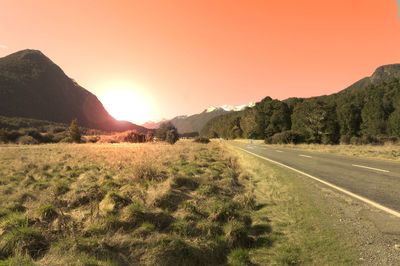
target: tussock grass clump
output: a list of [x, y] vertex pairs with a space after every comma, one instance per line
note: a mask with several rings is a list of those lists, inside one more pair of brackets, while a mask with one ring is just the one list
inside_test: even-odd
[[147, 265], [207, 265], [209, 260], [205, 255], [203, 250], [188, 243], [181, 238], [176, 236], [163, 236], [151, 243], [152, 249], [147, 252], [144, 257], [145, 263]]
[[235, 249], [229, 253], [228, 258], [228, 264], [232, 266], [243, 266], [252, 265], [251, 261], [250, 260], [250, 256], [248, 250], [243, 249], [239, 248], [240, 249]]
[[195, 223], [191, 221], [181, 220], [177, 220], [179, 221], [174, 222], [173, 227], [173, 231], [177, 234], [181, 236], [188, 237], [192, 237], [199, 236], [201, 232], [198, 228], [195, 227]]
[[224, 223], [231, 219], [236, 218], [238, 215], [235, 204], [231, 202], [226, 202], [214, 201], [209, 203], [208, 207], [209, 211], [209, 219], [213, 221], [218, 221], [216, 222]]
[[237, 220], [233, 220], [229, 222], [228, 223], [224, 228], [225, 233], [225, 237], [227, 244], [231, 247], [245, 247], [249, 248], [251, 246], [252, 242], [248, 235], [248, 226], [246, 226], [243, 222], [235, 221]]
[[41, 220], [46, 221], [51, 221], [57, 218], [58, 214], [52, 204], [47, 204], [41, 206], [35, 211], [39, 216]]
[[195, 189], [198, 187], [198, 183], [191, 178], [179, 176], [172, 178], [171, 187], [174, 188], [180, 188]]
[[177, 210], [180, 203], [188, 197], [184, 195], [184, 194], [170, 190], [163, 194], [156, 197], [154, 201], [153, 205], [162, 209], [170, 211], [175, 211]]
[[55, 193], [55, 195], [60, 196], [58, 195], [62, 195], [70, 191], [70, 188], [67, 183], [63, 182], [61, 182], [57, 184], [54, 189]]
[[157, 166], [152, 163], [148, 161], [145, 161], [138, 163], [133, 167], [133, 171], [135, 178], [141, 181], [154, 181], [159, 182], [164, 181], [167, 177], [165, 173], [161, 171], [160, 170]]
[[206, 196], [214, 195], [218, 194], [218, 193], [220, 189], [217, 185], [210, 183], [205, 183], [207, 184], [202, 184], [197, 192], [198, 194]]
[[10, 256], [29, 254], [33, 258], [37, 258], [44, 254], [48, 250], [49, 244], [39, 231], [31, 227], [23, 225], [19, 225], [10, 229], [6, 233], [1, 236], [0, 241], [0, 258], [6, 258]]

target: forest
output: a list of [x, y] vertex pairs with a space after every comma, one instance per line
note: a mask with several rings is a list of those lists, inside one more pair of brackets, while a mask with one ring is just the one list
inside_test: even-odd
[[245, 110], [216, 117], [209, 121], [202, 130], [200, 135], [205, 137], [233, 139], [237, 138], [256, 139], [264, 139], [266, 143], [295, 143], [348, 144], [380, 144], [388, 142], [397, 142], [400, 136], [400, 79], [393, 79], [389, 81], [383, 81], [378, 84], [371, 84], [362, 88], [352, 87], [331, 95], [308, 98], [291, 98], [281, 101], [267, 97], [251, 108], [246, 108]]

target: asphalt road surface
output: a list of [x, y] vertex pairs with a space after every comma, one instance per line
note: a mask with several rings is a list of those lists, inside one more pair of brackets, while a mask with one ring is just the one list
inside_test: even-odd
[[327, 182], [335, 189], [343, 189], [343, 192], [349, 195], [360, 199], [372, 205], [376, 204], [381, 206], [374, 206], [400, 217], [400, 163], [381, 160], [377, 160], [348, 156], [337, 155], [284, 148], [278, 148], [261, 144], [252, 144], [229, 141], [228, 143], [259, 157], [274, 161], [282, 166], [301, 173], [312, 178], [316, 178], [321, 182]]

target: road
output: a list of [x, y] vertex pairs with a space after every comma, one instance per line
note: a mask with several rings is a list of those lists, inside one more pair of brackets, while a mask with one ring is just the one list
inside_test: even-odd
[[392, 214], [396, 216], [400, 217], [400, 163], [381, 160], [377, 160], [348, 156], [330, 154], [283, 148], [278, 148], [262, 144], [251, 144], [232, 141], [227, 142], [234, 146], [250, 153], [256, 156], [264, 158], [289, 169], [295, 171], [324, 183], [334, 189], [339, 190], [349, 195]]

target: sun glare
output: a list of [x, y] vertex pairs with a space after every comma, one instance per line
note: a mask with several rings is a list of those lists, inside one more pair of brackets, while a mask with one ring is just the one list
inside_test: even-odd
[[103, 96], [101, 97], [101, 101], [106, 110], [110, 113], [109, 114], [118, 120], [125, 120], [130, 121], [134, 123], [140, 124], [144, 123], [149, 120], [149, 114], [148, 112], [149, 108], [148, 104], [144, 99], [144, 97], [137, 93], [132, 90], [112, 89]]

